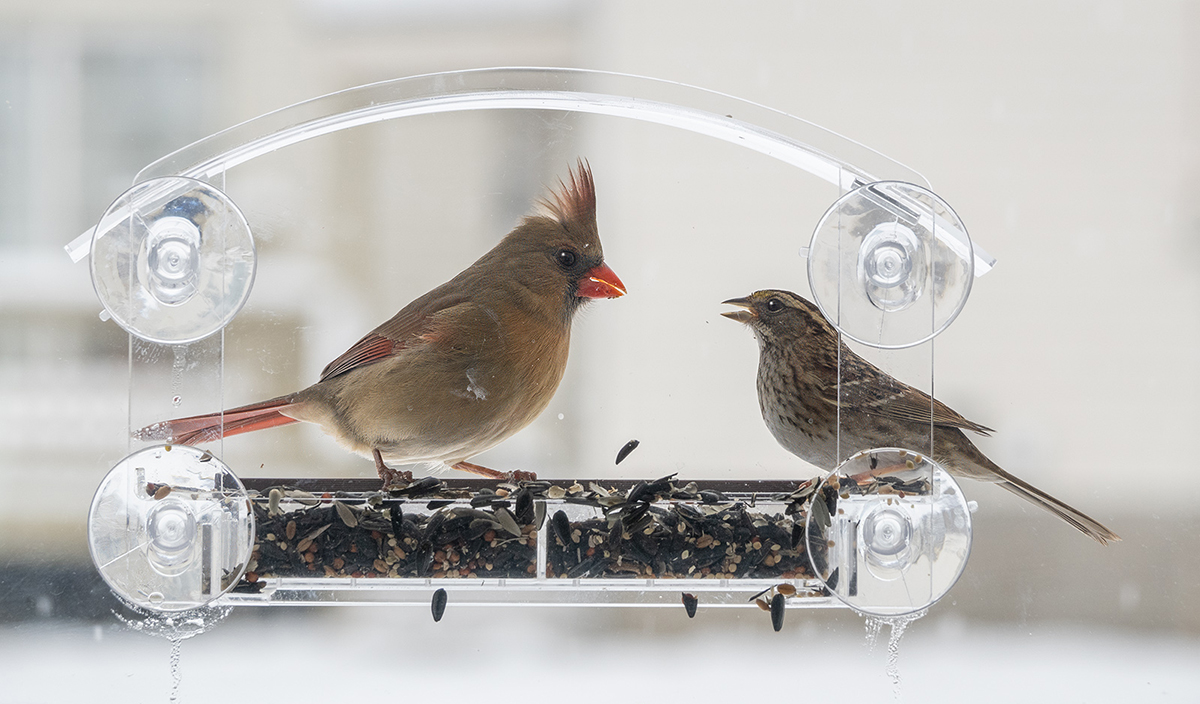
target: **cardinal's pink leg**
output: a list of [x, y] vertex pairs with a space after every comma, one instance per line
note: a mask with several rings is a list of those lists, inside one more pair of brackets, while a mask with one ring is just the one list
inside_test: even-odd
[[478, 465], [464, 461], [451, 465], [452, 468], [482, 476], [490, 479], [494, 479], [504, 481], [532, 481], [537, 479], [535, 473], [522, 470], [515, 470], [508, 472], [502, 472]]

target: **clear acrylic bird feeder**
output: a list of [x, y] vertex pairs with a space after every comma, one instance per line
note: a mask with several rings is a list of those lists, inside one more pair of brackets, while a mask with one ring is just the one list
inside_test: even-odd
[[[630, 480], [553, 480], [507, 485], [472, 479], [419, 480], [404, 491], [380, 492], [377, 479], [288, 479], [251, 477], [257, 468], [225, 464], [220, 442], [210, 449], [143, 444], [131, 439], [128, 456], [113, 468], [96, 493], [89, 518], [89, 543], [97, 568], [118, 596], [149, 610], [172, 611], [212, 605], [428, 603], [435, 590], [446, 589], [451, 605], [467, 603], [722, 607], [751, 605], [759, 592], [787, 595], [788, 607], [849, 605], [864, 613], [891, 615], [923, 610], [946, 593], [964, 567], [970, 544], [970, 516], [958, 485], [919, 448], [883, 448], [859, 454], [819, 481], [695, 481], [673, 476]], [[205, 138], [144, 168], [94, 227], [65, 248], [76, 262], [90, 255], [92, 279], [104, 313], [130, 333], [130, 427], [224, 406], [227, 351], [224, 329], [252, 297], [260, 257], [283, 256], [278, 245], [260, 255], [246, 217], [228, 194], [243, 164], [316, 138], [400, 118], [486, 111], [532, 112], [542, 116], [578, 114], [650, 124], [725, 142], [816, 178], [839, 194], [805, 246], [809, 288], [820, 307], [846, 339], [886, 350], [928, 344], [962, 310], [973, 280], [994, 264], [920, 174], [866, 147], [790, 115], [711, 91], [636, 76], [566, 69], [504, 68], [434, 74], [372, 84], [309, 100], [259, 117]], [[873, 474], [882, 462], [895, 471]]]

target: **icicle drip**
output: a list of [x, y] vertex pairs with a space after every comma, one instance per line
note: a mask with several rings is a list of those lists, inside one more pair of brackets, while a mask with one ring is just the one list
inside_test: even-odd
[[885, 622], [883, 618], [867, 615], [865, 619], [866, 642], [870, 651], [873, 652], [877, 644], [879, 635]]
[[182, 677], [180, 666], [181, 645], [184, 640], [197, 636], [212, 629], [232, 611], [232, 606], [213, 606], [165, 614], [152, 613], [131, 605], [126, 605], [136, 615], [131, 618], [114, 611], [114, 615], [132, 630], [167, 639], [171, 644], [169, 664], [172, 682], [169, 701], [177, 702]]
[[927, 609], [910, 614], [887, 619], [891, 629], [888, 645], [888, 655], [886, 672], [893, 685], [893, 696], [898, 701], [902, 699], [901, 690], [901, 678], [898, 666], [899, 650], [900, 641], [910, 624], [927, 614]]
[[182, 639], [176, 638], [171, 640], [170, 661], [170, 669], [172, 678], [172, 682], [169, 701], [174, 702], [178, 701], [178, 694], [180, 687], [182, 675], [179, 667]]

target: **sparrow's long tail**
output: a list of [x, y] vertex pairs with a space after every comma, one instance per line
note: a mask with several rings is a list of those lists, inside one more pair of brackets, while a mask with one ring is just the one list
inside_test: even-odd
[[1006, 472], [993, 464], [992, 468], [1000, 478], [996, 483], [1003, 488], [1032, 503], [1049, 511], [1101, 544], [1120, 541], [1120, 537], [1103, 525], [1074, 508], [1064, 503], [1026, 482]]
[[283, 414], [287, 409], [298, 404], [290, 395], [221, 412], [158, 422], [134, 432], [135, 438], [142, 440], [156, 440], [185, 445], [195, 445], [230, 436], [262, 429], [300, 422]]

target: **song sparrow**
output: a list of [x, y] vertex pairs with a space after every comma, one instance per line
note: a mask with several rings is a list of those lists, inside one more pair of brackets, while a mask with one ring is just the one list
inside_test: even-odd
[[[827, 471], [857, 452], [884, 446], [931, 452], [932, 458], [953, 475], [995, 483], [1052, 513], [1102, 544], [1120, 540], [1115, 533], [1091, 518], [1000, 468], [977, 449], [962, 430], [988, 435], [991, 429], [970, 421], [942, 403], [892, 377], [849, 349], [815, 304], [789, 291], [765, 290], [723, 302], [743, 308], [722, 315], [751, 326], [759, 343], [760, 353], [757, 382], [760, 409], [768, 429], [786, 450]], [[839, 350], [842, 379], [839, 389]]]

